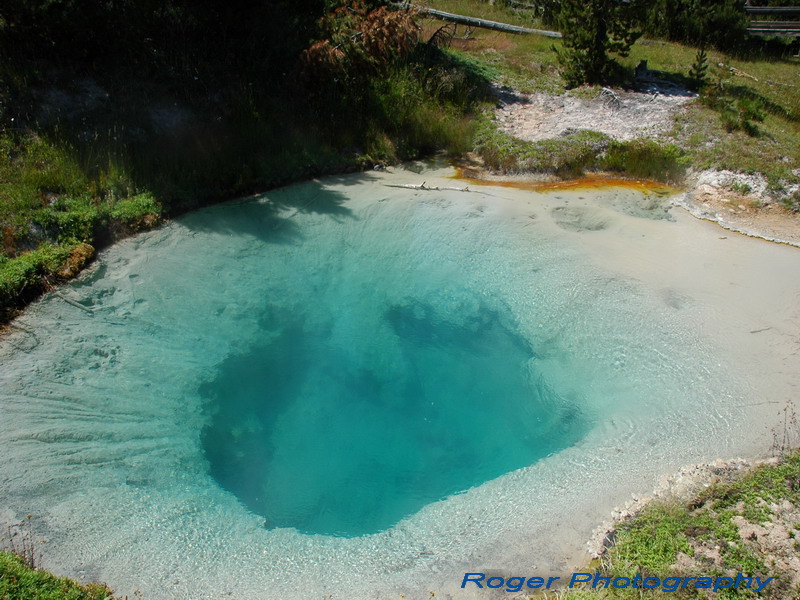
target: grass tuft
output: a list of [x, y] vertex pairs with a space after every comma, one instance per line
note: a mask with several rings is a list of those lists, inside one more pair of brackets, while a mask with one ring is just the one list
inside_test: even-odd
[[73, 580], [56, 576], [44, 571], [32, 569], [24, 563], [22, 557], [9, 552], [0, 552], [0, 597], [4, 600], [114, 600], [113, 594], [106, 586], [94, 583], [86, 585], [82, 585]]
[[[622, 524], [618, 529], [615, 541], [602, 560], [601, 574], [613, 577], [632, 577], [639, 573], [643, 576], [671, 577], [702, 576], [713, 577], [741, 573], [746, 576], [771, 577], [776, 578], [757, 596], [774, 600], [783, 600], [793, 596], [787, 584], [793, 573], [780, 572], [782, 562], [768, 556], [753, 535], [744, 538], [737, 523], [761, 524], [777, 518], [770, 507], [783, 502], [800, 505], [800, 450], [786, 455], [779, 464], [759, 466], [727, 482], [717, 482], [687, 503], [660, 501], [651, 502], [636, 516]], [[567, 600], [581, 600], [588, 597], [614, 599], [640, 598], [639, 590], [610, 588], [591, 592], [566, 592], [563, 597]], [[707, 598], [705, 592], [691, 587], [667, 593], [654, 590], [646, 597], [684, 600]], [[731, 600], [757, 597], [753, 590], [743, 588], [723, 590], [714, 597]], [[783, 520], [782, 525], [790, 531], [794, 525]]]

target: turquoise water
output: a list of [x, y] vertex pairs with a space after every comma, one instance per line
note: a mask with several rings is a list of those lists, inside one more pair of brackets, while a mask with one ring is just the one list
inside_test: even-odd
[[[44, 566], [73, 577], [108, 581], [120, 596], [140, 590], [147, 600], [300, 600], [335, 598], [457, 597], [462, 573], [492, 568], [510, 573], [558, 573], [615, 506], [651, 487], [660, 474], [702, 459], [729, 455], [764, 436], [740, 407], [753, 403], [751, 362], [726, 359], [727, 346], [751, 347], [759, 335], [767, 344], [780, 324], [753, 318], [764, 299], [741, 311], [730, 327], [743, 334], [727, 345], [715, 336], [733, 314], [730, 298], [698, 293], [679, 269], [669, 274], [678, 255], [697, 281], [714, 278], [716, 262], [730, 261], [736, 240], [712, 237], [719, 256], [684, 248], [691, 236], [667, 220], [638, 218], [628, 206], [651, 208], [652, 200], [631, 191], [545, 194], [490, 188], [465, 193], [386, 187], [391, 184], [453, 185], [436, 174], [397, 173], [326, 178], [193, 213], [110, 248], [82, 278], [39, 301], [0, 340], [0, 530], [32, 514], [36, 536], [46, 540]], [[754, 290], [763, 265], [775, 265], [774, 281], [792, 281], [798, 263], [783, 268], [770, 247], [738, 280], [725, 279], [718, 287]], [[602, 264], [615, 251], [641, 266], [642, 278]], [[792, 307], [794, 289], [774, 301]], [[779, 365], [768, 349], [752, 353]]]
[[[530, 464], [579, 440], [587, 425], [577, 407], [565, 401], [530, 367], [534, 352], [515, 328], [513, 321], [477, 302], [470, 314], [449, 315], [426, 303], [387, 304], [378, 288], [367, 305], [386, 326], [370, 331], [358, 326], [362, 321], [334, 297], [330, 305], [330, 327], [306, 327], [303, 316], [272, 311], [263, 318], [264, 337], [270, 340], [224, 362], [218, 377], [200, 390], [210, 401], [211, 422], [204, 432], [202, 443], [214, 477], [271, 527], [294, 527], [305, 533], [355, 536], [383, 531], [428, 504]], [[344, 339], [334, 340], [331, 331], [344, 319], [351, 328]], [[393, 268], [408, 267], [399, 260]]]

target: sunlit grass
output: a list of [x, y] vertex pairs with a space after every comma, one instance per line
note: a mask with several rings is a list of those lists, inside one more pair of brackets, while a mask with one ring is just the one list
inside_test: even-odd
[[0, 552], [0, 597], [4, 600], [115, 600], [107, 586], [97, 584], [81, 585], [70, 579], [58, 577], [44, 571], [32, 569], [26, 565], [21, 557], [8, 552]]
[[[796, 506], [800, 500], [800, 453], [794, 451], [779, 464], [759, 467], [726, 483], [716, 483], [688, 502], [656, 501], [647, 506], [639, 515], [623, 523], [617, 532], [616, 540], [602, 560], [601, 573], [613, 577], [632, 577], [638, 573], [662, 577], [711, 576], [741, 573], [747, 576], [776, 577], [758, 596], [752, 590], [744, 588], [723, 590], [717, 597], [729, 600], [760, 597], [781, 600], [792, 597], [799, 590], [791, 590], [785, 577], [769, 559], [759, 552], [756, 545], [743, 540], [733, 519], [742, 518], [750, 523], [759, 524], [770, 519], [773, 514], [769, 506], [786, 500]], [[719, 565], [704, 564], [700, 572], [688, 572], [677, 564], [679, 555], [693, 556], [697, 547], [713, 548], [719, 555]], [[561, 596], [567, 600], [583, 600], [587, 598], [624, 599], [642, 597], [639, 590], [610, 588], [591, 591], [568, 592]], [[705, 591], [690, 587], [669, 592], [648, 590], [646, 598], [685, 600], [707, 598]], [[798, 523], [791, 535], [797, 537], [800, 527]]]

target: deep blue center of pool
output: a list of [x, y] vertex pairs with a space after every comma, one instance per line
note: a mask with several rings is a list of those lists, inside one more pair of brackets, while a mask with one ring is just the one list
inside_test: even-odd
[[479, 304], [468, 314], [449, 315], [422, 301], [380, 307], [382, 327], [354, 333], [347, 344], [333, 338], [334, 324], [323, 327], [295, 314], [277, 310], [263, 318], [264, 342], [224, 361], [216, 378], [200, 389], [208, 400], [210, 424], [203, 432], [203, 444], [213, 477], [251, 510], [265, 518], [267, 527], [293, 527], [303, 532], [351, 537], [383, 531], [429, 504], [528, 465], [575, 442], [584, 435], [588, 424], [573, 404], [560, 397], [534, 369], [533, 351], [505, 313]]

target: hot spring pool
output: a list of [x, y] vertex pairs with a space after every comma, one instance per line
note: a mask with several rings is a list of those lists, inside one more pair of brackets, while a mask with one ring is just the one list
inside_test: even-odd
[[[686, 463], [765, 450], [771, 440], [769, 429], [798, 382], [797, 345], [800, 251], [734, 236], [678, 213], [667, 213], [668, 198], [624, 188], [541, 192], [488, 187], [468, 191], [422, 191], [386, 186], [423, 181], [411, 172], [326, 178], [196, 212], [111, 248], [81, 279], [39, 302], [0, 339], [0, 521], [10, 523], [32, 513], [35, 535], [45, 538], [45, 566], [77, 578], [106, 580], [121, 595], [140, 589], [146, 599], [386, 598], [456, 589], [465, 571], [554, 573], [571, 567], [593, 528], [633, 491], [646, 492], [662, 474]], [[455, 186], [444, 170], [424, 173], [428, 186]]]
[[[535, 370], [532, 353], [525, 340], [479, 299], [454, 288], [458, 306], [446, 309], [427, 303], [408, 301], [398, 305], [387, 305], [379, 287], [377, 297], [366, 286], [358, 293], [368, 295], [360, 313], [333, 297], [324, 303], [328, 326], [305, 329], [303, 315], [273, 313], [261, 326], [270, 342], [224, 361], [214, 382], [203, 387], [202, 394], [209, 398], [211, 421], [201, 438], [212, 476], [256, 514], [264, 516], [268, 527], [295, 527], [303, 533], [354, 536], [382, 532], [429, 504], [530, 464], [578, 441], [589, 425], [575, 403], [559, 396]], [[346, 328], [339, 341], [331, 334], [336, 327]], [[352, 272], [344, 275], [345, 285], [358, 277]], [[343, 317], [330, 312], [346, 311]]]

